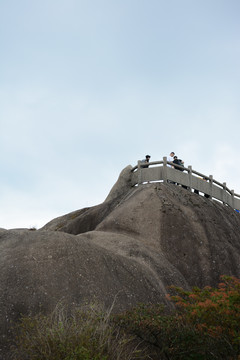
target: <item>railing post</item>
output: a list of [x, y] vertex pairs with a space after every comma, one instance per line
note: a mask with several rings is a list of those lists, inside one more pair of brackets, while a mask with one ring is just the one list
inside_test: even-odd
[[141, 162], [139, 159], [138, 164], [138, 184], [139, 186], [142, 182], [142, 173]]
[[222, 200], [223, 204], [226, 204], [226, 182], [224, 182], [223, 185], [223, 193]]
[[209, 175], [210, 192], [209, 197], [211, 199], [212, 199], [213, 185], [213, 175]]
[[167, 157], [163, 157], [163, 182], [166, 183], [167, 181]]
[[232, 197], [232, 208], [235, 209], [235, 206], [234, 202], [235, 204], [234, 190], [231, 190], [232, 195], [231, 193]]
[[192, 165], [188, 166], [188, 170], [189, 180], [189, 189], [191, 192], [192, 188], [192, 166], [190, 166]]

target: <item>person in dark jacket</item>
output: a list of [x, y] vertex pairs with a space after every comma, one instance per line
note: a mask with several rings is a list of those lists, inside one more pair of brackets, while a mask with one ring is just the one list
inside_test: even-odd
[[[181, 168], [181, 167], [184, 167], [184, 162], [176, 156], [174, 156], [174, 158], [173, 163], [177, 165], [179, 165], [179, 166], [175, 166], [173, 167], [178, 170], [182, 171], [185, 170]], [[182, 166], [180, 167], [178, 167], [180, 166]]]
[[[184, 171], [183, 166], [184, 168], [184, 161], [183, 161], [176, 156], [174, 156], [174, 158], [173, 163], [180, 166], [174, 166], [174, 168], [180, 171]], [[186, 189], [187, 189], [187, 186], [183, 185], [181, 186]], [[179, 185], [178, 182], [177, 185]]]
[[146, 158], [142, 160], [141, 163], [141, 164], [145, 164], [140, 166], [143, 168], [148, 168], [149, 165], [148, 164], [151, 157], [150, 155], [146, 155], [145, 157]]

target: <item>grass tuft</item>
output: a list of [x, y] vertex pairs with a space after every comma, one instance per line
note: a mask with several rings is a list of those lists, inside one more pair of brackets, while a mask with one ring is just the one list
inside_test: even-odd
[[76, 310], [69, 317], [66, 310], [62, 304], [58, 304], [53, 313], [49, 315], [39, 315], [32, 317], [23, 317], [17, 327], [17, 333], [16, 344], [13, 350], [13, 359], [16, 360], [124, 360], [141, 359], [146, 358], [136, 345], [136, 340], [134, 336], [126, 337], [111, 320], [111, 314], [112, 308], [106, 311], [98, 304], [88, 304]]

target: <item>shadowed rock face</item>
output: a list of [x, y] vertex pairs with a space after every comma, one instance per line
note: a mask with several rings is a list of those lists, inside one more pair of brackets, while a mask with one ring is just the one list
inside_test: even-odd
[[166, 302], [165, 296], [168, 291], [167, 287], [172, 284], [188, 288], [195, 286], [216, 285], [221, 274], [240, 276], [240, 215], [230, 208], [216, 202], [190, 192], [176, 185], [157, 183], [131, 187], [130, 176], [131, 167], [127, 167], [123, 171], [107, 198], [102, 204], [89, 208], [79, 210], [53, 220], [38, 231], [0, 229], [0, 313], [1, 321], [0, 326], [1, 346], [0, 359], [8, 359], [6, 339], [11, 338], [10, 321], [16, 321], [21, 313], [25, 314], [51, 311], [59, 300], [66, 302], [69, 306], [96, 299], [109, 306], [115, 301], [115, 311], [126, 309], [140, 302]]

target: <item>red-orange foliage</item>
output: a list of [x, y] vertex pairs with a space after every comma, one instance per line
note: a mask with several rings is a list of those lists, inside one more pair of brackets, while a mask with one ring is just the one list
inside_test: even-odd
[[171, 296], [171, 298], [175, 303], [179, 310], [183, 313], [185, 318], [189, 323], [197, 325], [198, 330], [213, 337], [219, 337], [223, 335], [233, 344], [240, 346], [240, 280], [232, 276], [221, 276], [221, 282], [218, 286], [218, 288], [207, 287], [200, 289], [196, 287], [191, 291], [184, 291], [182, 288], [172, 287], [178, 294], [177, 296]]
[[176, 296], [167, 295], [167, 300], [175, 302], [176, 307], [175, 311], [170, 312], [165, 310], [161, 304], [141, 304], [129, 311], [116, 317], [118, 324], [124, 328], [124, 330], [140, 337], [145, 343], [153, 345], [157, 352], [158, 350], [157, 358], [165, 358], [175, 360], [190, 360], [240, 359], [240, 324], [240, 279], [228, 276], [221, 276], [221, 282], [217, 288], [213, 288], [209, 286], [202, 289], [195, 287], [190, 291], [186, 291], [181, 288], [172, 286]]

